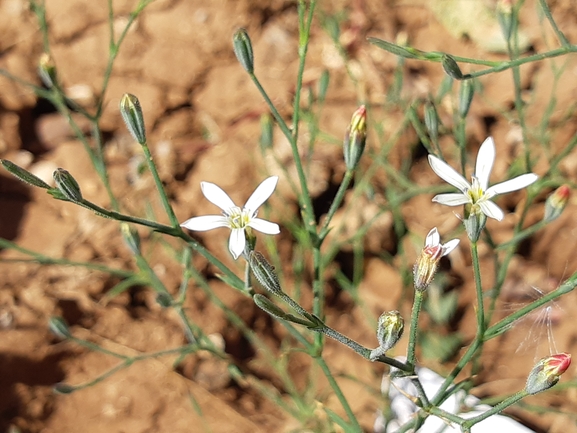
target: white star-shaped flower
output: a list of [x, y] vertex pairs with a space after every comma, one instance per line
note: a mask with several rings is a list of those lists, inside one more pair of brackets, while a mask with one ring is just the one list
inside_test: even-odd
[[428, 156], [429, 163], [434, 172], [445, 181], [459, 189], [461, 193], [454, 193], [440, 194], [434, 197], [432, 201], [451, 206], [456, 206], [466, 204], [471, 204], [471, 213], [481, 212], [487, 216], [500, 221], [504, 216], [503, 212], [491, 199], [497, 195], [521, 189], [535, 182], [539, 177], [533, 173], [524, 174], [501, 183], [488, 187], [489, 179], [495, 158], [495, 146], [492, 137], [488, 137], [483, 143], [478, 152], [475, 171], [472, 177], [472, 183], [468, 182], [464, 177], [443, 161], [432, 155]]
[[205, 197], [223, 211], [223, 215], [210, 215], [194, 217], [183, 222], [181, 226], [194, 231], [205, 231], [221, 227], [227, 227], [231, 229], [231, 234], [229, 240], [229, 249], [235, 260], [243, 253], [246, 243], [245, 231], [250, 231], [251, 228], [266, 234], [279, 234], [280, 230], [279, 225], [256, 217], [258, 209], [273, 193], [278, 181], [278, 176], [273, 176], [264, 180], [256, 189], [242, 208], [235, 205], [229, 196], [219, 187], [213, 183], [201, 182], [201, 188]]

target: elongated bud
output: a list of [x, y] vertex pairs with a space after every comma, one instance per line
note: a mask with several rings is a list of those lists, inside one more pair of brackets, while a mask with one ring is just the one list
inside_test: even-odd
[[329, 83], [330, 76], [328, 70], [324, 69], [322, 73], [319, 80], [319, 88], [318, 99], [321, 103], [325, 100], [328, 87]]
[[368, 42], [378, 47], [391, 53], [404, 58], [415, 59], [422, 58], [423, 52], [412, 48], [406, 48], [396, 44], [383, 40], [376, 38], [369, 37]]
[[78, 202], [82, 201], [82, 196], [80, 188], [77, 182], [71, 174], [67, 170], [59, 168], [54, 171], [53, 176], [57, 188], [63, 196], [66, 199], [73, 202]]
[[57, 82], [56, 68], [53, 60], [49, 53], [43, 53], [40, 57], [38, 65], [38, 71], [40, 78], [46, 87], [51, 88], [55, 86]]
[[529, 394], [535, 394], [553, 387], [559, 380], [561, 375], [568, 369], [571, 363], [571, 355], [567, 353], [561, 353], [541, 359], [535, 366], [530, 373], [527, 380], [525, 388]]
[[285, 312], [264, 295], [259, 294], [255, 294], [252, 299], [258, 307], [272, 316], [278, 319], [287, 321], [308, 327], [309, 329], [316, 330], [322, 322], [315, 315], [310, 315], [304, 319]]
[[426, 238], [425, 246], [422, 250], [413, 270], [414, 282], [414, 286], [417, 291], [425, 291], [432, 281], [437, 270], [440, 259], [455, 249], [458, 245], [460, 241], [458, 239], [454, 239], [444, 244], [440, 244], [440, 237], [436, 228], [433, 228], [428, 234]]
[[286, 313], [282, 309], [277, 306], [269, 299], [265, 296], [260, 294], [254, 294], [253, 299], [256, 305], [264, 311], [276, 318], [284, 320], [286, 317]]
[[435, 141], [438, 137], [438, 115], [435, 106], [431, 101], [426, 101], [424, 109], [424, 117], [425, 125], [429, 133], [430, 137]]
[[7, 160], [0, 160], [0, 164], [9, 172], [14, 176], [20, 180], [30, 185], [46, 189], [52, 188], [45, 182], [30, 172]]
[[558, 218], [561, 214], [565, 208], [568, 202], [570, 195], [570, 188], [566, 185], [562, 185], [549, 196], [546, 201], [545, 206], [544, 221], [551, 222]]
[[55, 393], [65, 395], [70, 394], [75, 391], [77, 390], [77, 388], [71, 385], [70, 385], [63, 383], [59, 383], [55, 385], [54, 384], [53, 390]]
[[472, 79], [462, 80], [459, 92], [459, 107], [458, 105], [459, 113], [460, 118], [466, 118], [470, 108], [473, 99], [474, 93], [474, 83]]
[[256, 278], [263, 287], [270, 292], [277, 295], [282, 292], [278, 278], [274, 270], [274, 268], [259, 251], [251, 251], [249, 255], [249, 264], [252, 271]]
[[238, 60], [244, 69], [251, 75], [254, 71], [254, 59], [252, 45], [250, 38], [246, 30], [241, 28], [234, 33], [233, 40], [233, 48], [236, 56]]
[[65, 320], [61, 317], [57, 316], [54, 316], [49, 319], [49, 328], [52, 333], [58, 337], [63, 339], [67, 339], [71, 337], [71, 334], [68, 326]]
[[143, 114], [139, 100], [136, 96], [127, 93], [122, 96], [120, 103], [120, 112], [129, 132], [138, 143], [142, 145], [146, 143], [146, 134], [143, 116]]
[[448, 75], [453, 78], [459, 80], [463, 80], [464, 76], [460, 68], [455, 60], [452, 56], [448, 54], [443, 54], [441, 62], [443, 68]]
[[428, 137], [426, 127], [424, 127], [422, 122], [417, 111], [415, 104], [411, 104], [408, 109], [408, 117], [420, 140], [422, 144], [425, 148], [429, 154], [435, 154], [435, 150], [432, 146], [431, 141]]
[[364, 105], [361, 105], [355, 112], [352, 117], [351, 121], [344, 138], [343, 145], [344, 158], [347, 169], [352, 171], [357, 166], [364, 151], [366, 140], [366, 109]]
[[134, 255], [139, 255], [141, 251], [140, 248], [141, 242], [140, 237], [137, 231], [128, 224], [123, 222], [121, 225], [121, 232], [125, 243], [130, 250]]
[[513, 13], [513, 9], [512, 0], [499, 0], [497, 7], [497, 18], [503, 34], [505, 41], [508, 41], [511, 37], [514, 21], [516, 18]]
[[173, 305], [174, 301], [170, 294], [163, 292], [159, 292], [156, 297], [156, 301], [161, 307], [166, 308], [170, 307]]

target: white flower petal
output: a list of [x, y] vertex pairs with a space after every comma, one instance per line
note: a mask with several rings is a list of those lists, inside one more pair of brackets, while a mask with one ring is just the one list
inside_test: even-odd
[[482, 200], [477, 203], [481, 209], [482, 212], [487, 216], [495, 219], [499, 221], [503, 219], [504, 215], [503, 211], [493, 202], [489, 200]]
[[436, 227], [432, 229], [431, 229], [426, 238], [425, 245], [425, 247], [434, 246], [434, 245], [438, 245], [440, 241], [440, 236]]
[[470, 199], [467, 195], [459, 193], [447, 193], [445, 194], [440, 194], [433, 197], [432, 201], [442, 204], [450, 206], [455, 206], [470, 203]]
[[278, 176], [273, 176], [266, 179], [257, 187], [253, 193], [249, 198], [243, 208], [248, 211], [250, 215], [253, 215], [256, 210], [271, 196], [275, 189], [278, 181]]
[[201, 188], [204, 195], [209, 201], [217, 206], [225, 212], [229, 212], [230, 209], [236, 206], [229, 196], [224, 192], [221, 188], [214, 184], [209, 182], [201, 182]]
[[196, 217], [191, 218], [179, 225], [182, 227], [184, 227], [190, 230], [199, 231], [205, 231], [210, 230], [221, 227], [228, 227], [229, 225], [228, 219], [226, 217], [217, 215], [209, 215]]
[[441, 160], [433, 155], [429, 155], [428, 160], [430, 165], [433, 170], [437, 175], [448, 183], [454, 186], [463, 192], [470, 189], [471, 185], [467, 182], [465, 178], [456, 171], [446, 163]]
[[532, 173], [528, 173], [495, 185], [486, 190], [486, 194], [488, 198], [496, 195], [510, 192], [518, 190], [524, 188], [533, 183], [538, 179], [538, 175]]
[[442, 256], [446, 256], [447, 255], [457, 247], [460, 242], [460, 240], [458, 239], [454, 239], [444, 244], [442, 247], [443, 253], [442, 251]]
[[492, 137], [488, 137], [482, 144], [480, 148], [477, 156], [475, 174], [483, 191], [487, 190], [489, 179], [496, 155], [495, 145]]
[[267, 234], [274, 235], [280, 233], [280, 228], [278, 224], [267, 221], [263, 219], [257, 218], [252, 218], [249, 223], [248, 226], [262, 233]]
[[229, 250], [235, 260], [242, 254], [245, 248], [246, 240], [245, 236], [244, 229], [233, 229], [230, 236], [229, 241]]

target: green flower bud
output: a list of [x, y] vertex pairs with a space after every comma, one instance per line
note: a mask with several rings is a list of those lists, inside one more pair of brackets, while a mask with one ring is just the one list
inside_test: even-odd
[[567, 353], [561, 353], [541, 359], [532, 370], [529, 375], [526, 383], [525, 390], [530, 394], [535, 394], [553, 387], [559, 380], [561, 375], [568, 369], [571, 363], [571, 355]]
[[0, 164], [9, 172], [14, 176], [20, 180], [33, 186], [34, 186], [46, 189], [52, 188], [45, 182], [33, 174], [15, 164], [10, 161], [6, 160], [0, 160]]
[[459, 91], [459, 106], [458, 108], [460, 117], [465, 118], [469, 111], [472, 101], [474, 94], [474, 83], [471, 78], [470, 79], [462, 81]]
[[516, 20], [516, 16], [513, 13], [513, 6], [511, 0], [500, 0], [497, 5], [497, 18], [503, 34], [505, 41], [508, 41], [511, 37], [514, 21]]
[[159, 293], [158, 293], [156, 297], [156, 301], [161, 307], [166, 308], [171, 307], [173, 304], [173, 300], [171, 296], [167, 293], [161, 292]]
[[382, 49], [387, 51], [400, 57], [412, 59], [418, 59], [422, 57], [423, 52], [415, 49], [402, 47], [396, 44], [383, 40], [376, 38], [368, 37], [368, 42]]
[[251, 75], [254, 71], [254, 59], [252, 46], [250, 38], [246, 30], [241, 28], [234, 33], [233, 40], [233, 48], [236, 56], [238, 60], [244, 69]]
[[139, 255], [141, 251], [140, 248], [141, 242], [140, 237], [137, 231], [131, 227], [128, 223], [123, 222], [121, 225], [121, 232], [125, 243], [134, 255]]
[[65, 320], [61, 317], [57, 316], [54, 316], [49, 319], [48, 325], [51, 332], [58, 337], [63, 339], [67, 339], [71, 337], [71, 334], [68, 326]]
[[403, 335], [404, 327], [404, 320], [398, 311], [393, 311], [384, 313], [379, 317], [377, 329], [377, 338], [379, 343], [379, 347], [372, 350], [369, 356], [370, 361], [374, 361], [384, 354], [389, 350], [394, 347]]
[[426, 126], [430, 136], [435, 141], [438, 137], [438, 115], [435, 106], [431, 101], [426, 101], [424, 109], [424, 116], [425, 126]]
[[54, 384], [53, 390], [55, 393], [65, 395], [70, 394], [76, 390], [77, 388], [73, 386], [63, 383], [59, 383], [55, 385]]
[[330, 78], [329, 73], [327, 70], [323, 70], [319, 80], [319, 88], [318, 99], [321, 103], [325, 100]]
[[344, 158], [347, 169], [352, 170], [356, 168], [364, 151], [366, 140], [366, 135], [367, 131], [366, 124], [366, 109], [364, 105], [361, 105], [355, 112], [352, 117], [351, 121], [344, 138], [343, 145]]
[[272, 302], [272, 301], [265, 296], [260, 294], [256, 294], [253, 296], [253, 300], [258, 307], [272, 316], [278, 319], [285, 320], [286, 318], [286, 313]]
[[278, 278], [274, 270], [274, 268], [259, 251], [251, 251], [249, 255], [249, 264], [252, 271], [256, 278], [263, 287], [270, 292], [277, 295], [282, 292]]
[[43, 53], [40, 57], [38, 67], [38, 72], [40, 77], [42, 81], [46, 87], [51, 88], [55, 86], [57, 82], [56, 68], [53, 60], [49, 53]]
[[66, 200], [74, 202], [80, 202], [83, 198], [81, 193], [80, 188], [77, 182], [74, 178], [68, 171], [61, 168], [59, 168], [54, 171], [53, 176], [57, 188]]
[[146, 143], [146, 132], [144, 123], [143, 114], [139, 100], [136, 96], [127, 93], [122, 96], [120, 103], [120, 112], [129, 132], [138, 143], [142, 145]]
[[459, 80], [463, 80], [464, 76], [457, 63], [452, 56], [448, 54], [443, 54], [441, 62], [443, 68], [448, 75], [453, 78]]

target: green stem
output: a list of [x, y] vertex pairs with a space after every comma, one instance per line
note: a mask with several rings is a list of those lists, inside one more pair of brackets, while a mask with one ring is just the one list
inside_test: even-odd
[[[44, 265], [60, 265], [82, 267], [107, 273], [116, 276], [125, 278], [134, 277], [134, 272], [111, 268], [107, 266], [86, 262], [79, 262], [73, 261], [63, 258], [52, 258], [28, 249], [22, 247], [12, 242], [2, 238], [0, 238], [0, 248], [7, 249], [11, 249], [30, 256], [34, 262]], [[23, 262], [28, 260], [22, 259], [2, 259], [1, 262]]]
[[545, 16], [556, 34], [558, 38], [560, 43], [564, 46], [570, 46], [571, 44], [565, 36], [561, 31], [557, 25], [557, 24], [553, 18], [550, 10], [545, 0], [539, 0], [539, 5], [540, 5]]
[[[520, 128], [522, 133], [525, 162], [525, 168], [527, 172], [531, 172], [531, 165], [529, 143], [525, 119], [525, 104], [522, 97], [522, 88], [520, 70], [519, 64], [512, 67], [515, 101], [515, 110], [517, 114]], [[518, 57], [518, 34], [517, 30], [518, 16], [518, 12], [515, 8], [514, 12], [515, 16], [513, 20], [513, 31], [515, 43], [513, 46], [510, 37], [507, 41], [508, 52], [511, 59], [514, 60]]]
[[551, 301], [574, 290], [577, 285], [577, 272], [570, 277], [558, 288], [524, 307], [503, 319], [494, 325], [487, 329], [484, 336], [484, 340], [487, 341], [499, 335], [509, 328], [513, 322]]
[[451, 393], [446, 392], [449, 388], [454, 382], [456, 378], [461, 372], [473, 357], [481, 345], [481, 340], [475, 339], [471, 345], [470, 345], [465, 353], [451, 372], [445, 379], [443, 383], [439, 388], [433, 399], [431, 399], [431, 404], [433, 407], [441, 404]]
[[299, 21], [299, 65], [297, 75], [297, 80], [295, 88], [295, 95], [293, 103], [293, 113], [292, 136], [295, 143], [298, 137], [300, 114], [300, 101], [306, 57], [308, 50], [310, 36], [310, 32], [314, 11], [316, 4], [316, 0], [311, 0], [309, 10], [308, 18], [306, 22], [303, 21], [304, 17], [304, 13], [306, 6], [303, 1], [299, 1], [298, 5]]
[[331, 372], [328, 366], [322, 357], [315, 357], [315, 362], [319, 365], [328, 381], [331, 387], [348, 417], [351, 424], [353, 425], [354, 431], [363, 433], [363, 430], [359, 424], [357, 419], [348, 402], [339, 386]]
[[298, 149], [297, 143], [288, 126], [276, 108], [254, 73], [249, 75], [271, 111], [281, 130], [291, 145], [291, 150], [301, 189], [301, 194], [298, 195], [300, 204], [303, 211], [303, 215], [305, 220], [305, 228], [310, 233], [316, 226], [313, 209], [312, 202]]
[[407, 364], [412, 367], [414, 372], [416, 356], [417, 332], [418, 328], [418, 321], [421, 308], [424, 297], [424, 291], [419, 290], [415, 290], [414, 300], [412, 309], [409, 339], [407, 351]]
[[201, 255], [210, 263], [224, 273], [229, 284], [236, 289], [243, 291], [244, 285], [244, 281], [241, 279], [204, 247], [197, 242], [178, 227], [172, 227], [141, 218], [126, 215], [113, 211], [107, 210], [84, 199], [78, 204], [94, 211], [102, 216], [121, 221], [129, 222], [140, 225], [152, 228], [156, 231], [175, 237], [183, 239], [191, 248]]
[[329, 209], [319, 233], [319, 238], [321, 241], [325, 238], [328, 233], [329, 228], [328, 227], [334, 215], [340, 206], [344, 198], [346, 192], [353, 178], [354, 172], [353, 170], [346, 170], [343, 180], [340, 185], [336, 195]]
[[525, 389], [519, 392], [502, 401], [502, 402], [488, 410], [482, 414], [477, 416], [473, 418], [469, 418], [461, 424], [463, 429], [469, 431], [471, 427], [480, 422], [493, 415], [500, 413], [508, 407], [514, 404], [523, 398], [529, 395]]
[[146, 158], [147, 163], [154, 180], [157, 189], [163, 205], [165, 211], [169, 219], [171, 226], [176, 228], [180, 226], [179, 222], [170, 203], [162, 182], [159, 175], [157, 170], [156, 165], [153, 160], [150, 150], [146, 142], [140, 145], [141, 146]]
[[103, 82], [101, 87], [101, 91], [97, 98], [95, 119], [99, 119], [101, 117], [104, 106], [104, 102], [105, 94], [108, 88], [108, 84], [111, 77], [113, 67], [115, 60], [119, 53], [120, 47], [132, 25], [144, 8], [154, 0], [140, 0], [135, 10], [130, 13], [126, 24], [119, 36], [117, 41], [114, 40], [114, 21], [112, 0], [108, 0], [109, 22], [109, 56], [103, 77]]
[[475, 284], [477, 299], [477, 338], [482, 340], [486, 329], [484, 310], [484, 297], [481, 280], [480, 267], [480, 263], [478, 253], [478, 248], [476, 240], [475, 242], [471, 242], [471, 247], [472, 261], [474, 273]]
[[86, 340], [71, 336], [69, 339], [71, 341], [94, 352], [98, 352], [124, 360], [130, 359], [129, 356], [122, 355], [113, 351], [106, 349], [96, 344]]
[[541, 220], [535, 224], [521, 231], [516, 234], [508, 241], [501, 244], [496, 247], [496, 250], [502, 250], [517, 244], [546, 226], [550, 221]]
[[451, 413], [447, 411], [443, 410], [438, 407], [432, 407], [428, 409], [428, 413], [437, 417], [443, 420], [447, 420], [455, 423], [459, 425], [463, 425], [461, 424], [466, 420], [461, 417], [457, 415]]
[[[320, 332], [337, 341], [347, 346], [366, 359], [370, 359], [371, 350], [363, 346], [358, 343], [324, 324], [321, 328], [314, 330]], [[388, 357], [382, 354], [377, 360], [387, 364], [407, 373], [412, 373], [414, 370], [407, 364], [401, 362], [393, 358]]]

